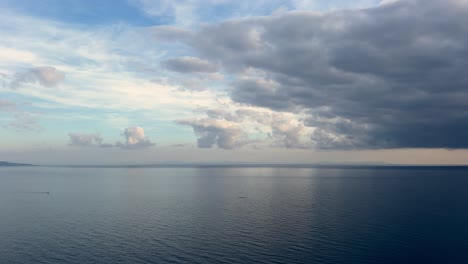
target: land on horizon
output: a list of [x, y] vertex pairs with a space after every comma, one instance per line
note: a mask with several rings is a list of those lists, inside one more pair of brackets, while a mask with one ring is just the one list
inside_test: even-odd
[[16, 163], [4, 161], [0, 161], [0, 166], [34, 166], [36, 165], [25, 163]]
[[251, 168], [259, 168], [263, 167], [280, 168], [282, 167], [287, 168], [348, 168], [371, 167], [380, 167], [384, 168], [391, 167], [398, 167], [402, 168], [407, 167], [428, 167], [432, 168], [439, 167], [468, 167], [468, 164], [401, 164], [381, 162], [330, 162], [308, 163], [268, 163], [246, 162], [173, 162], [151, 163], [142, 164], [130, 163], [100, 164], [43, 164], [17, 163], [4, 161], [0, 161], [0, 167], [40, 166], [53, 167], [99, 168], [152, 168], [190, 168], [195, 167], [200, 168], [219, 167], [230, 168], [228, 167]]

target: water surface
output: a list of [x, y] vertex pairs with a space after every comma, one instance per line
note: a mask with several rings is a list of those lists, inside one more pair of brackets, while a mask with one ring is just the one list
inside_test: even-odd
[[0, 263], [427, 263], [466, 263], [468, 256], [468, 168], [463, 168], [279, 168], [214, 167], [192, 168], [92, 168], [36, 167], [4, 168], [0, 169]]

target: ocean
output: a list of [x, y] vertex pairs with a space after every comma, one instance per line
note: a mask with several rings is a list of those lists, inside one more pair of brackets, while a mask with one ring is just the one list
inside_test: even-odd
[[468, 263], [468, 167], [367, 167], [363, 166], [331, 167], [237, 167], [233, 166], [169, 167], [40, 167], [0, 167], [0, 263], [196, 263], [451, 263]]

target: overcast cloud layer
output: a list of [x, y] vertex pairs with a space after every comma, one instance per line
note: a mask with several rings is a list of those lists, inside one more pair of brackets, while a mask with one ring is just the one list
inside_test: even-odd
[[[307, 111], [306, 126], [315, 128], [310, 137], [313, 146], [326, 149], [422, 148], [468, 148], [468, 116], [468, 2], [463, 0], [436, 1], [408, 0], [389, 3], [375, 8], [347, 10], [320, 14], [309, 12], [292, 12], [274, 16], [233, 20], [205, 27], [198, 31], [187, 32], [177, 39], [191, 47], [200, 58], [222, 66], [223, 70], [235, 77], [231, 84], [231, 98], [236, 102], [248, 105], [263, 107], [278, 111]], [[199, 137], [199, 146], [211, 145], [213, 141], [208, 139], [219, 131], [205, 123], [186, 121], [182, 124], [191, 124]], [[183, 31], [174, 28], [174, 34], [168, 34], [168, 28], [163, 28], [162, 33], [174, 37]], [[153, 31], [158, 39], [158, 27]]]

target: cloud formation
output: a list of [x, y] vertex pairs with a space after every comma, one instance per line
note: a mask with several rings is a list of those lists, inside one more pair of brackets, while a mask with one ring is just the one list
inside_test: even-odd
[[204, 118], [205, 119], [191, 120], [181, 120], [176, 122], [182, 125], [187, 125], [192, 127], [197, 137], [197, 146], [201, 148], [211, 148], [215, 146], [224, 149], [232, 149], [243, 146], [248, 143], [247, 134], [236, 124], [228, 121], [216, 119]]
[[127, 127], [121, 135], [125, 137], [125, 142], [118, 142], [114, 144], [103, 143], [103, 139], [99, 134], [85, 133], [69, 133], [69, 145], [83, 147], [97, 147], [104, 148], [119, 147], [125, 149], [142, 149], [150, 147], [155, 145], [155, 143], [151, 142], [145, 135], [144, 129], [140, 127], [136, 126], [134, 127]]
[[3, 124], [0, 124], [0, 126], [7, 129], [11, 129], [15, 131], [39, 131], [43, 128], [38, 124], [39, 119], [37, 114], [24, 110], [21, 106], [14, 102], [9, 100], [0, 99], [0, 113], [2, 112], [7, 113], [2, 117], [6, 117], [7, 122]]
[[212, 73], [218, 70], [217, 66], [207, 61], [194, 57], [181, 57], [167, 60], [163, 62], [163, 66], [170, 70], [182, 73]]
[[28, 70], [24, 72], [18, 73], [14, 76], [14, 79], [10, 86], [12, 88], [18, 88], [21, 84], [26, 83], [38, 83], [45, 87], [51, 88], [56, 86], [65, 79], [65, 74], [59, 71], [55, 68], [51, 66], [41, 66], [39, 67], [35, 67]]
[[[176, 121], [182, 125], [187, 125], [192, 127], [197, 137], [197, 145], [201, 148], [209, 148], [216, 147], [224, 149], [232, 149], [241, 147], [251, 144], [268, 144], [275, 147], [298, 148], [306, 148], [311, 146], [307, 141], [306, 136], [311, 133], [310, 129], [304, 126], [303, 122], [286, 113], [282, 113], [263, 110], [256, 110], [248, 108], [240, 108], [234, 111], [222, 109], [208, 109], [204, 111], [206, 117], [197, 119]], [[248, 136], [251, 134], [260, 134], [260, 137], [252, 138]]]
[[81, 146], [85, 147], [90, 146], [99, 146], [101, 145], [103, 140], [101, 136], [98, 134], [77, 133], [69, 133], [69, 140], [70, 140], [69, 144], [75, 146]]
[[122, 134], [122, 136], [124, 136], [126, 140], [124, 143], [120, 143], [120, 142], [116, 144], [118, 146], [125, 149], [138, 149], [147, 148], [155, 145], [155, 143], [151, 142], [145, 135], [144, 129], [141, 127], [136, 126], [134, 127], [130, 127], [126, 128]]
[[13, 102], [8, 100], [0, 99], [0, 111], [11, 112], [15, 111], [17, 108], [16, 103]]
[[4, 127], [18, 131], [33, 131], [37, 132], [42, 130], [42, 127], [38, 124], [39, 118], [35, 114], [28, 112], [19, 110], [14, 113], [12, 121], [5, 126]]
[[188, 26], [195, 25], [202, 23], [213, 22], [242, 17], [257, 16], [266, 16], [278, 14], [293, 10], [308, 10], [321, 11], [357, 7], [362, 8], [376, 5], [379, 0], [295, 0], [238, 0], [234, 1], [218, 0], [129, 0], [129, 2], [140, 9], [149, 16], [157, 17], [161, 20], [170, 22], [170, 24], [175, 24]]
[[249, 109], [242, 109], [242, 108], [235, 111], [235, 115], [242, 121], [252, 121], [267, 128], [267, 134], [268, 138], [264, 141], [272, 142], [272, 146], [290, 148], [307, 148], [311, 146], [309, 140], [305, 137], [312, 132], [304, 124], [303, 120], [298, 119], [291, 115], [284, 113], [272, 111], [264, 111]]
[[[303, 124], [315, 130], [310, 136], [312, 146], [324, 149], [430, 148], [468, 148], [468, 115], [466, 104], [468, 100], [468, 80], [466, 72], [468, 65], [468, 4], [461, 0], [441, 1], [406, 0], [402, 1], [390, 1], [375, 8], [342, 10], [319, 14], [311, 12], [290, 12], [275, 16], [238, 19], [207, 26], [181, 40], [196, 51], [201, 58], [218, 64], [235, 78], [230, 93], [232, 99], [238, 103], [281, 111], [297, 112], [305, 111], [309, 114]], [[204, 142], [205, 136], [200, 131], [208, 125], [192, 124]], [[210, 129], [208, 135], [218, 135]]]

